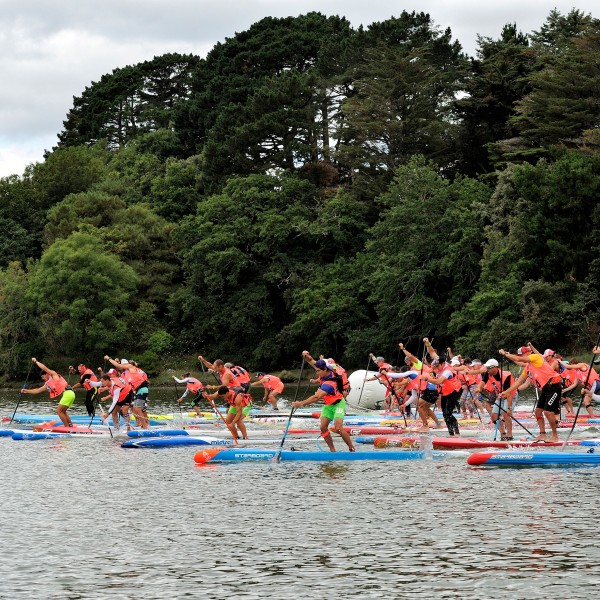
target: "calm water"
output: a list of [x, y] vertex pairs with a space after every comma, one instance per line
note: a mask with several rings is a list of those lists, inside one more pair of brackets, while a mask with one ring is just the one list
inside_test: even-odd
[[[600, 574], [597, 523], [600, 468], [542, 469], [477, 469], [466, 466], [465, 459], [376, 463], [253, 463], [196, 467], [192, 458], [197, 449], [123, 450], [116, 439], [74, 439], [19, 442], [0, 437], [1, 493], [0, 599], [162, 598], [379, 598], [571, 599], [597, 597]], [[53, 405], [47, 401], [26, 402], [18, 412], [51, 412]], [[12, 414], [18, 393], [0, 394], [0, 414]], [[169, 391], [162, 402], [155, 392], [153, 410], [174, 410]]]

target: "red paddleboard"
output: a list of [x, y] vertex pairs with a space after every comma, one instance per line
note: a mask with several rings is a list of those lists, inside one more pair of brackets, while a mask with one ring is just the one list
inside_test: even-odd
[[[524, 440], [502, 441], [484, 440], [456, 437], [446, 437], [440, 438], [432, 438], [432, 444], [434, 449], [463, 449], [498, 448], [539, 447], [554, 447], [563, 445], [564, 441], [552, 442], [536, 442]], [[420, 438], [408, 437], [376, 437], [374, 441], [374, 447], [381, 447], [400, 446], [405, 447], [418, 444]], [[580, 444], [580, 440], [569, 440], [566, 445], [575, 446]]]

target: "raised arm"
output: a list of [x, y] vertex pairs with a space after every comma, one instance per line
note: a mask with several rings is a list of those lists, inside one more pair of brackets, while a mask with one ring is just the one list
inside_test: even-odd
[[32, 362], [42, 370], [52, 377], [58, 377], [58, 373], [51, 369], [50, 369], [35, 358], [32, 358]]

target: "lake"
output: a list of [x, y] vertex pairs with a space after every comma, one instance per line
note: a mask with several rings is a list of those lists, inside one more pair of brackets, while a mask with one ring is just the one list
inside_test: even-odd
[[[599, 506], [600, 468], [563, 468], [488, 469], [468, 467], [465, 460], [335, 463], [253, 463], [195, 466], [193, 457], [198, 448], [123, 450], [118, 439], [60, 439], [21, 443], [0, 437], [2, 484], [0, 491], [1, 523], [0, 598], [57, 599], [203, 598], [292, 599], [317, 598], [398, 599], [465, 598], [488, 599], [595, 598], [600, 582], [600, 556], [596, 518]], [[152, 412], [174, 411], [174, 390], [153, 391]], [[55, 405], [43, 397], [23, 399], [18, 412], [52, 412]], [[0, 414], [12, 415], [19, 392], [1, 392]], [[85, 412], [80, 395], [73, 412]], [[316, 450], [316, 442], [308, 442], [308, 449]]]

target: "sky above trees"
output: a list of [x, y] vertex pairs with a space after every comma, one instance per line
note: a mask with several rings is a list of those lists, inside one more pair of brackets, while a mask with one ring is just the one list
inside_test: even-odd
[[[514, 22], [525, 33], [538, 29], [553, 7], [566, 14], [573, 6], [573, 0], [541, 0], [524, 4], [521, 0], [506, 0], [493, 4], [472, 0], [406, 0], [396, 6], [387, 0], [297, 0], [292, 3], [279, 0], [230, 0], [226, 2], [211, 0], [173, 0], [169, 1], [148, 0], [142, 4], [133, 0], [98, 0], [86, 2], [59, 0], [49, 3], [44, 0], [4, 0], [0, 19], [0, 177], [20, 173], [28, 163], [42, 161], [43, 151], [54, 146], [74, 96], [79, 96], [86, 86], [114, 69], [138, 63], [169, 52], [204, 56], [214, 45], [266, 16], [280, 17], [318, 11], [324, 14], [345, 16], [355, 28], [396, 16], [403, 10], [428, 12], [441, 30], [450, 27], [454, 36], [470, 56], [475, 53], [477, 34], [496, 38], [505, 23]], [[576, 9], [594, 14], [595, 0], [578, 0]]]

